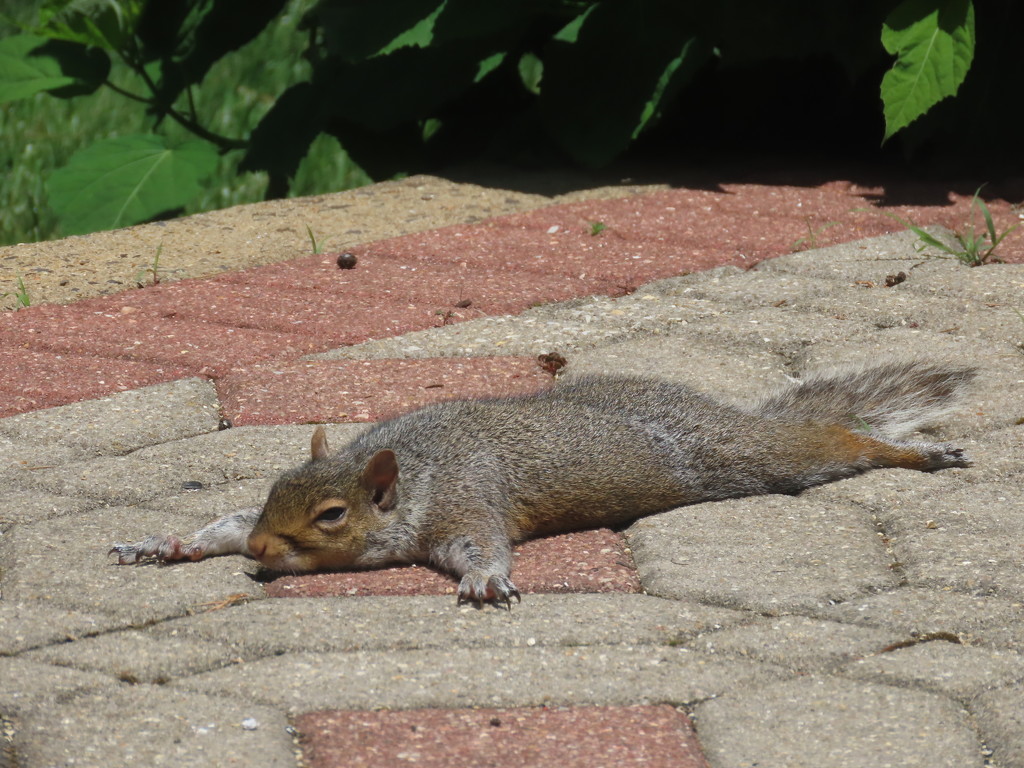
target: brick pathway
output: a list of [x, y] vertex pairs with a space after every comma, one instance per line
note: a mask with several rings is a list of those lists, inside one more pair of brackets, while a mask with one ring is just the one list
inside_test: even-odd
[[[99, 691], [111, 711], [134, 711], [132, 688], [112, 690], [110, 674], [131, 685], [182, 679], [168, 688], [189, 695], [194, 718], [222, 716], [217, 691], [237, 689], [265, 710], [251, 730], [267, 729], [281, 717], [262, 685], [278, 685], [280, 692], [294, 683], [265, 682], [258, 671], [277, 641], [282, 655], [291, 640], [275, 640], [257, 615], [234, 627], [254, 627], [260, 647], [217, 634], [217, 614], [288, 610], [260, 606], [289, 603], [301, 614], [315, 603], [332, 612], [335, 600], [364, 596], [395, 600], [421, 600], [454, 594], [454, 581], [422, 567], [371, 572], [281, 577], [266, 585], [265, 594], [295, 601], [259, 601], [232, 612], [262, 590], [222, 561], [172, 568], [116, 569], [118, 579], [134, 572], [135, 585], [117, 584], [122, 596], [172, 578], [186, 592], [172, 605], [116, 606], [109, 573], [88, 594], [59, 572], [77, 557], [95, 557], [95, 538], [113, 538], [109, 514], [95, 505], [136, 503], [151, 525], [184, 524], [238, 504], [233, 491], [192, 508], [186, 494], [170, 494], [189, 479], [210, 486], [264, 476], [277, 457], [308, 439], [308, 430], [266, 432], [268, 444], [231, 443], [233, 430], [215, 432], [217, 419], [227, 418], [236, 426], [281, 429], [275, 425], [377, 420], [441, 398], [519, 393], [550, 385], [551, 377], [531, 353], [466, 357], [440, 354], [413, 359], [367, 353], [365, 360], [308, 357], [325, 351], [432, 329], [453, 327], [490, 317], [520, 314], [535, 306], [593, 295], [623, 298], [621, 304], [594, 310], [599, 324], [636, 311], [646, 297], [633, 291], [650, 281], [725, 265], [746, 266], [813, 245], [827, 245], [901, 229], [891, 218], [854, 211], [878, 192], [838, 182], [813, 188], [732, 185], [720, 190], [666, 190], [620, 199], [584, 201], [352, 247], [359, 263], [352, 269], [339, 269], [335, 255], [312, 256], [210, 278], [181, 281], [60, 306], [41, 306], [0, 316], [0, 348], [7, 363], [0, 375], [0, 416], [16, 417], [0, 423], [0, 438], [24, 442], [21, 423], [37, 426], [32, 412], [44, 409], [191, 377], [214, 383], [215, 397], [189, 393], [191, 401], [202, 401], [204, 425], [163, 441], [207, 435], [195, 457], [181, 459], [166, 442], [129, 453], [99, 450], [79, 474], [62, 468], [62, 461], [85, 461], [76, 451], [90, 438], [40, 436], [41, 444], [60, 456], [26, 456], [0, 480], [17, 501], [33, 535], [59, 544], [42, 548], [37, 558], [16, 557], [14, 598], [35, 606], [47, 589], [72, 608], [57, 625], [82, 614], [94, 629], [59, 629], [71, 636], [96, 635], [63, 648], [40, 627], [11, 640], [12, 674], [38, 674], [55, 689], [85, 697]], [[545, 670], [563, 664], [583, 675], [582, 687], [599, 680], [615, 690], [617, 675], [633, 678], [625, 693], [577, 698], [626, 700], [610, 705], [481, 706], [484, 695], [507, 663], [487, 653], [508, 652], [508, 673], [542, 676], [540, 670], [514, 661], [516, 649], [502, 644], [503, 625], [496, 624], [462, 652], [459, 663], [470, 666], [465, 679], [435, 678], [438, 691], [385, 694], [369, 708], [358, 697], [386, 687], [338, 671], [338, 684], [367, 686], [351, 694], [352, 705], [339, 708], [329, 692], [289, 708], [307, 763], [315, 768], [331, 765], [584, 765], [707, 766], [745, 765], [746, 746], [723, 736], [714, 700], [725, 680], [774, 680], [776, 662], [747, 634], [745, 654], [764, 662], [759, 668], [717, 667], [713, 655], [693, 665], [694, 638], [710, 628], [761, 622], [772, 610], [751, 598], [730, 599], [732, 571], [717, 572], [714, 558], [684, 581], [694, 587], [659, 586], [665, 573], [688, 566], [685, 556], [649, 566], [645, 591], [713, 606], [714, 618], [678, 618], [631, 629], [607, 646], [623, 650], [658, 648], [652, 660], [618, 660], [619, 674], [589, 656], [590, 640], [573, 641], [573, 632], [589, 633], [584, 618], [558, 642], [546, 638], [550, 653], [538, 662]], [[593, 531], [529, 542], [518, 550], [513, 576], [526, 598], [557, 616], [560, 604], [543, 602], [565, 592], [595, 600], [640, 599], [641, 581], [634, 556], [621, 532]], [[792, 611], [803, 608], [815, 628], [793, 643], [813, 645], [815, 634], [839, 622], [843, 601], [896, 587], [890, 568], [864, 576], [837, 551], [829, 578], [858, 585], [834, 601], [835, 611], [808, 608], [799, 600], [831, 600], [806, 587], [775, 591]], [[960, 724], [959, 715], [913, 693], [886, 699], [873, 688], [846, 689], [848, 678], [825, 679], [822, 696], [874, 702], [883, 713], [891, 708]], [[442, 668], [449, 661], [432, 657], [433, 642], [424, 639], [416, 645], [375, 646], [388, 654], [372, 663], [398, 665], [379, 679], [422, 679], [411, 670]], [[140, 652], [176, 636], [175, 617], [212, 610], [193, 624], [181, 624], [183, 646], [161, 652], [171, 672], [137, 672], [120, 634], [130, 633]], [[966, 198], [956, 196], [949, 204], [903, 205], [889, 209], [918, 223], [960, 226], [968, 214]], [[380, 641], [349, 639], [360, 635], [349, 617], [337, 627], [337, 638], [321, 642], [324, 653], [358, 653]], [[796, 293], [770, 306], [811, 306], [821, 289], [799, 283], [820, 278], [804, 265], [785, 289]], [[731, 351], [711, 338], [720, 328], [714, 324], [695, 337], [694, 354], [757, 360], [757, 349]], [[699, 702], [708, 715], [709, 756], [705, 759], [687, 712], [661, 703], [669, 700]], [[290, 667], [299, 686], [306, 670], [328, 663], [316, 656], [319, 641], [305, 640], [293, 652], [310, 654]], [[655, 664], [682, 670], [686, 695], [660, 687]], [[389, 635], [392, 623], [417, 619], [382, 602], [375, 634]], [[73, 715], [36, 727], [54, 732], [54, 745], [78, 735]], [[880, 618], [863, 640], [865, 648], [882, 649], [894, 635]], [[742, 699], [723, 717], [759, 728], [758, 713]], [[902, 293], [908, 312], [920, 312], [922, 328], [929, 318], [926, 293]], [[779, 568], [803, 568], [812, 556], [795, 549], [781, 557]], [[62, 659], [72, 646], [94, 642], [93, 661]], [[742, 523], [720, 542], [722, 554], [745, 544]], [[851, 545], [863, 560], [876, 546], [874, 532], [867, 531], [864, 545], [851, 533]], [[1009, 655], [1001, 678], [1003, 682], [1024, 676], [1017, 654]], [[711, 283], [694, 288], [691, 304], [711, 301], [718, 287]], [[1024, 263], [1020, 238], [1006, 242], [1003, 258]], [[120, 497], [101, 489], [126, 477], [137, 478]], [[80, 670], [70, 683], [53, 682], [63, 663]], [[466, 706], [434, 705], [448, 686]], [[795, 708], [815, 721], [807, 692], [801, 688]], [[190, 567], [217, 577], [192, 589]], [[868, 655], [852, 647], [835, 655], [835, 664]], [[992, 204], [1002, 226], [1013, 219], [1008, 204]], [[826, 311], [819, 318], [821, 327], [850, 320]], [[742, 305], [757, 288], [750, 286], [726, 299]], [[232, 704], [229, 712], [248, 731], [246, 711]], [[72, 532], [60, 520], [80, 509], [84, 510]], [[410, 711], [366, 711], [374, 706], [397, 707], [411, 701]], [[0, 696], [0, 716], [21, 707]], [[995, 698], [985, 706], [1005, 714], [1006, 702]], [[871, 282], [839, 279], [843, 291]], [[773, 333], [762, 319], [752, 318], [760, 335]], [[180, 676], [192, 663], [207, 674]], [[82, 753], [83, 764], [99, 764], [97, 754]], [[856, 296], [837, 305], [858, 312]], [[189, 726], [190, 739], [204, 727], [198, 719]], [[997, 725], [989, 733], [999, 736], [1013, 730]], [[237, 663], [241, 677], [220, 683], [229, 676]], [[641, 695], [635, 684], [652, 674]], [[865, 734], [854, 734], [853, 744], [867, 743]], [[285, 759], [267, 752], [267, 765]], [[797, 338], [794, 350], [814, 343]], [[31, 745], [31, 754], [55, 754]], [[669, 307], [679, 317], [691, 308]], [[959, 741], [949, 754], [963, 754]], [[958, 273], [956, 286], [970, 283]], [[533, 701], [528, 690], [517, 699]], [[541, 698], [553, 696], [549, 683]]]

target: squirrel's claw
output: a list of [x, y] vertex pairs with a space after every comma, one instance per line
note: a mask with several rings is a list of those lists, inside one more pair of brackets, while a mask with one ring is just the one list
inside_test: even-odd
[[503, 575], [491, 575], [467, 573], [460, 582], [457, 601], [459, 605], [468, 602], [475, 602], [479, 607], [486, 601], [492, 601], [497, 605], [503, 605], [510, 611], [513, 596], [518, 604], [521, 600], [520, 592], [509, 578]]
[[198, 546], [184, 544], [179, 537], [171, 535], [166, 536], [152, 535], [139, 542], [129, 544], [117, 543], [109, 550], [108, 554], [117, 554], [118, 565], [133, 564], [145, 559], [153, 559], [160, 562], [189, 559], [194, 560], [202, 558], [203, 553]]

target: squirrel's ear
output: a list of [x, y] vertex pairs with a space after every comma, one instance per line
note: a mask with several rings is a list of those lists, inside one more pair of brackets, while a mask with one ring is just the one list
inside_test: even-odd
[[311, 447], [312, 460], [319, 460], [327, 457], [329, 450], [327, 440], [326, 432], [323, 426], [317, 426], [312, 436]]
[[368, 462], [362, 474], [362, 484], [372, 495], [374, 503], [380, 508], [386, 510], [394, 504], [395, 492], [399, 471], [397, 459], [393, 451], [385, 449], [376, 453]]

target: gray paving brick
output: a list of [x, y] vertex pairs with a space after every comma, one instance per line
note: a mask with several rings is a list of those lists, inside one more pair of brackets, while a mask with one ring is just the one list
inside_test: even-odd
[[902, 588], [887, 593], [865, 597], [825, 608], [818, 612], [821, 616], [844, 622], [890, 628], [918, 636], [950, 633], [958, 636], [966, 643], [1024, 651], [1024, 605], [1020, 601], [1001, 597], [960, 593], [948, 588], [935, 589], [923, 588]]
[[482, 648], [443, 650], [364, 651], [347, 653], [287, 654], [172, 681], [170, 688], [222, 695], [297, 712], [330, 708], [394, 708], [616, 704], [661, 702], [686, 703], [720, 695], [727, 691], [776, 678], [777, 674], [770, 666], [749, 662], [721, 662], [683, 648], [611, 646], [556, 647], [539, 646], [522, 648]]
[[[136, 504], [180, 492], [185, 481], [200, 482], [207, 486], [255, 478], [274, 478], [283, 471], [308, 460], [312, 426], [297, 425], [274, 427], [242, 427], [209, 433], [138, 450], [125, 457], [102, 457], [36, 472], [29, 479], [34, 487], [60, 495], [79, 495], [101, 499], [110, 504]], [[341, 440], [366, 428], [358, 425], [338, 425], [331, 430]]]
[[17, 526], [10, 534], [11, 574], [4, 577], [4, 598], [24, 602], [38, 602], [68, 610], [112, 615], [125, 622], [136, 623], [183, 615], [207, 603], [238, 593], [258, 594], [261, 590], [247, 575], [256, 569], [254, 562], [235, 557], [215, 558], [201, 562], [170, 565], [117, 566], [107, 552], [113, 542], [137, 540], [146, 532], [166, 530], [169, 526], [185, 530], [208, 522], [206, 517], [182, 515], [172, 520], [164, 513], [136, 507], [116, 508], [111, 507], [77, 515], [73, 527], [64, 518]]
[[40, 491], [11, 491], [3, 494], [4, 502], [0, 512], [0, 526], [9, 523], [21, 523], [57, 517], [69, 516], [101, 504], [96, 500], [91, 500], [81, 496], [74, 497], [57, 495]]
[[95, 400], [89, 400], [11, 417], [0, 420], [0, 435], [16, 441], [76, 448], [90, 455], [120, 455], [142, 447], [180, 439], [216, 430], [219, 417], [218, 402], [213, 384], [205, 379], [192, 378], [132, 390]]
[[50, 707], [81, 693], [96, 692], [107, 695], [117, 690], [120, 685], [113, 678], [93, 672], [83, 672], [17, 658], [0, 657], [0, 708], [5, 714], [25, 718], [45, 708]]
[[295, 762], [294, 747], [284, 715], [268, 708], [153, 686], [141, 685], [108, 693], [85, 693], [68, 702], [49, 707], [24, 722], [18, 735], [18, 746], [28, 765], [113, 766], [135, 767], [143, 765], [244, 766], [266, 766], [270, 768], [293, 768]]
[[907, 635], [894, 631], [819, 620], [803, 616], [780, 616], [754, 621], [740, 626], [728, 627], [716, 632], [700, 636], [691, 646], [703, 652], [730, 657], [749, 658], [774, 664], [805, 673], [817, 673], [833, 671], [841, 665], [878, 651], [893, 643], [906, 639]]
[[760, 768], [862, 768], [867, 765], [890, 768], [981, 768], [984, 764], [981, 745], [964, 710], [949, 699], [935, 694], [872, 684], [816, 677], [806, 677], [725, 695], [698, 705], [695, 710], [698, 737], [713, 768], [736, 768], [756, 765]]
[[848, 663], [840, 672], [844, 676], [892, 685], [922, 688], [946, 694], [965, 701], [979, 693], [1024, 679], [1024, 655], [1002, 650], [966, 647], [945, 639], [938, 639], [874, 654]]
[[[755, 269], [760, 272], [785, 272], [832, 281], [840, 285], [855, 285], [859, 282], [870, 282], [876, 285], [883, 284], [887, 276], [902, 271], [912, 271], [916, 274], [914, 284], [937, 275], [954, 275], [958, 277], [969, 272], [969, 268], [952, 259], [938, 257], [939, 251], [918, 252], [915, 247], [918, 239], [912, 232], [904, 231], [873, 238], [785, 255], [760, 263]], [[952, 234], [940, 227], [927, 227], [928, 231], [941, 239], [949, 240]]]
[[62, 643], [108, 630], [118, 624], [113, 618], [101, 613], [83, 613], [40, 602], [17, 602], [9, 595], [0, 601], [0, 626], [4, 627], [0, 635], [0, 656], [12, 655], [34, 647]]
[[[533, 595], [509, 612], [455, 605], [451, 597], [386, 597], [337, 599], [297, 598], [267, 600], [164, 623], [148, 631], [155, 637], [197, 637], [246, 656], [312, 651], [397, 650], [411, 648], [524, 648], [538, 646], [564, 646], [678, 644], [699, 632], [712, 631], [747, 618], [740, 612], [633, 594]], [[257, 634], [246, 630], [254, 625], [262, 628]], [[388, 631], [381, 632], [382, 620], [387, 622]]]
[[1001, 595], [1019, 601], [1024, 599], [1024, 489], [978, 485], [958, 491], [934, 494], [921, 504], [894, 506], [879, 510], [877, 514], [908, 583], [914, 586], [947, 587], [966, 592]]
[[991, 750], [993, 763], [1006, 768], [1024, 768], [1024, 683], [1018, 682], [1013, 685], [979, 695], [970, 705], [970, 709], [975, 718], [987, 746]]
[[971, 442], [969, 449], [974, 462], [971, 472], [964, 475], [964, 480], [973, 483], [984, 484], [997, 482], [1019, 486], [1024, 482], [1024, 442], [1024, 415], [1016, 423], [1006, 428], [984, 433]]
[[25, 659], [88, 671], [102, 672], [128, 683], [147, 683], [162, 684], [173, 678], [193, 674], [226, 665], [236, 658], [229, 645], [209, 642], [178, 636], [174, 632], [164, 633], [157, 638], [139, 630], [127, 630], [84, 639], [77, 642], [53, 645], [23, 654]]
[[644, 588], [653, 595], [694, 600], [767, 612], [807, 611], [859, 596], [866, 592], [894, 587], [898, 581], [890, 567], [891, 563], [866, 514], [850, 504], [819, 504], [812, 497], [764, 496], [685, 507], [639, 520], [626, 532]]

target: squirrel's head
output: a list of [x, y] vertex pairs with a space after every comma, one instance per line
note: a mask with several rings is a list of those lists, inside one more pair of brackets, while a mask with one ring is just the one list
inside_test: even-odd
[[380, 450], [367, 459], [342, 454], [329, 458], [326, 434], [322, 426], [316, 428], [312, 440], [310, 462], [281, 476], [273, 485], [263, 511], [248, 540], [249, 550], [258, 561], [274, 570], [294, 572], [346, 567], [359, 564], [359, 558], [365, 553], [367, 535], [386, 526], [389, 511], [395, 504], [399, 465], [392, 450]]

